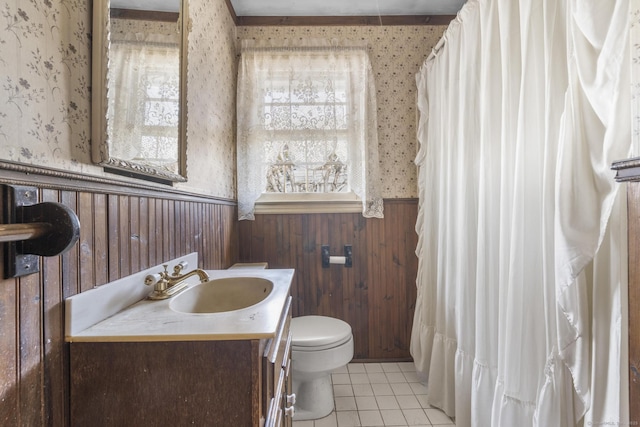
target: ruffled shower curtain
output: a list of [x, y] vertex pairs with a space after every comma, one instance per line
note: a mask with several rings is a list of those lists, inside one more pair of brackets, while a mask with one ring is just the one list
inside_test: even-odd
[[456, 419], [457, 426], [561, 426], [629, 423], [626, 372], [626, 229], [625, 188], [615, 184], [610, 163], [630, 156], [629, 1], [565, 0], [468, 0], [417, 75], [420, 149], [416, 159], [419, 173], [418, 256], [418, 294], [410, 349], [418, 370], [427, 377], [430, 403]]

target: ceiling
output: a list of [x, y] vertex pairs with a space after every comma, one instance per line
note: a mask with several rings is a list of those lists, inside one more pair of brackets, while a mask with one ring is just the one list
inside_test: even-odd
[[[460, 9], [466, 0], [268, 0], [229, 0], [232, 5], [237, 16], [369, 16], [410, 15], [455, 15]], [[111, 7], [118, 8], [167, 11], [179, 11], [179, 0], [111, 0]]]
[[230, 0], [237, 16], [355, 16], [420, 15], [455, 15], [460, 9], [466, 0], [269, 0]]

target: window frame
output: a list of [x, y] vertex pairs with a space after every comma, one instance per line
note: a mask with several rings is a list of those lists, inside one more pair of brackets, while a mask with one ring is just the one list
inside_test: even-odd
[[350, 192], [338, 193], [269, 193], [263, 192], [256, 202], [255, 207], [254, 214], [294, 214], [298, 213], [302, 214], [307, 213], [362, 213], [362, 200], [351, 191]]
[[[286, 192], [263, 191], [260, 197], [255, 202], [254, 214], [284, 214], [307, 213], [358, 213], [362, 211], [362, 200], [350, 189], [349, 176], [347, 172], [346, 177], [347, 191], [335, 192], [308, 192], [304, 191]], [[269, 110], [273, 107], [293, 105], [311, 107], [315, 105], [324, 106], [337, 104], [341, 106], [345, 115], [348, 103], [353, 102], [352, 96], [345, 88], [349, 86], [348, 81], [345, 77], [339, 84], [344, 87], [344, 93], [347, 98], [341, 102], [335, 100], [331, 103], [320, 103], [316, 104], [305, 100], [292, 101], [284, 103], [277, 100], [263, 103], [265, 110]], [[326, 132], [336, 132], [348, 145], [349, 121], [343, 127], [312, 130], [308, 132], [318, 135], [317, 141], [322, 139], [321, 135]], [[296, 134], [301, 134], [299, 129], [277, 129], [273, 128], [269, 130], [285, 136], [282, 140], [286, 140], [290, 146], [305, 142], [300, 138], [296, 139]], [[282, 75], [286, 81], [288, 72], [284, 71]], [[275, 163], [267, 164], [269, 168], [278, 165]], [[286, 98], [291, 99], [291, 88]], [[303, 175], [308, 176], [308, 168]], [[280, 79], [281, 77], [277, 75], [273, 79]], [[337, 116], [332, 118], [337, 121]], [[303, 164], [309, 164], [306, 160]]]

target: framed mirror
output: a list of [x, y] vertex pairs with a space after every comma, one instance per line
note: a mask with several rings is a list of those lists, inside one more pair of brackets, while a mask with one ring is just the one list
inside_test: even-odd
[[92, 157], [94, 162], [103, 166], [106, 172], [168, 184], [186, 181], [186, 36], [184, 32], [187, 0], [95, 0], [93, 11], [92, 108]]

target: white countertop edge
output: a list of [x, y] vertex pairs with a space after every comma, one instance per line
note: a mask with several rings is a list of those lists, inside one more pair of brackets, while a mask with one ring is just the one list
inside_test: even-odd
[[86, 336], [66, 337], [66, 342], [75, 343], [104, 343], [127, 342], [181, 342], [204, 341], [234, 341], [260, 339], [267, 339], [275, 337], [275, 333], [245, 333], [241, 334], [233, 333], [228, 334], [201, 334], [185, 335], [181, 334], [175, 335], [131, 335], [109, 336]]

